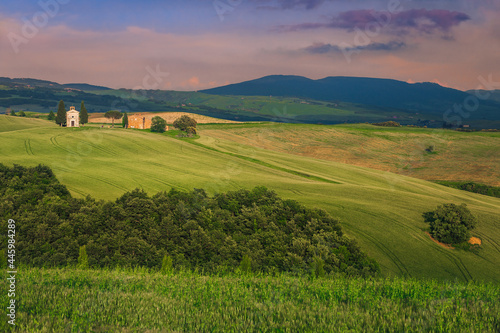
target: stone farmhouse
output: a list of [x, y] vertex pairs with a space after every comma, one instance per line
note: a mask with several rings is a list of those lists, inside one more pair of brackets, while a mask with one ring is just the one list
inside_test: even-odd
[[151, 128], [151, 119], [139, 113], [140, 114], [134, 114], [128, 117], [129, 128], [142, 129], [147, 129]]
[[71, 106], [70, 109], [71, 110], [66, 113], [67, 120], [66, 121], [66, 127], [80, 127], [79, 120], [80, 122], [79, 114], [80, 116], [80, 112], [76, 110], [74, 106]]

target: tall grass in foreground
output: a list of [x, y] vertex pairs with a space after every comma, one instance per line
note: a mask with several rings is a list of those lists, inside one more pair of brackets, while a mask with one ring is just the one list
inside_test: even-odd
[[[17, 325], [14, 331], [23, 332], [244, 332], [252, 331], [269, 332], [497, 332], [500, 328], [500, 288], [497, 284], [440, 282], [399, 278], [371, 280], [339, 278], [333, 280], [300, 278], [283, 275], [275, 276], [239, 275], [206, 276], [188, 272], [179, 272], [165, 275], [140, 269], [116, 270], [86, 270], [25, 268], [19, 270], [17, 285]], [[6, 280], [2, 279], [0, 301], [3, 315], [7, 306]], [[6, 332], [11, 329], [7, 323], [6, 316], [2, 315], [0, 331]]]

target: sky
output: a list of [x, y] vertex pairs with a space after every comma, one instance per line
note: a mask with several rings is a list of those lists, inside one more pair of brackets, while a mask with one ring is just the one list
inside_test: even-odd
[[347, 76], [389, 78], [409, 82], [435, 82], [447, 87], [463, 90], [494, 87], [500, 90], [500, 0], [170, 0], [145, 0], [141, 1], [119, 0], [1, 0], [0, 5], [0, 76], [15, 78], [26, 77], [65, 83], [86, 83], [116, 88], [184, 90], [200, 90], [277, 74], [305, 76], [315, 80], [329, 76]]

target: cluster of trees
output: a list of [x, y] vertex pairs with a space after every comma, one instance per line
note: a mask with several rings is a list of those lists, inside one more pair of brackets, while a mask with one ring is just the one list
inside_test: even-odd
[[[167, 264], [175, 268], [201, 269], [207, 272], [234, 270], [272, 272], [286, 271], [301, 274], [329, 275], [344, 274], [351, 276], [374, 276], [380, 271], [377, 263], [364, 254], [354, 240], [348, 238], [343, 234], [338, 220], [328, 215], [325, 211], [306, 208], [295, 201], [280, 199], [274, 192], [263, 187], [218, 194], [211, 197], [199, 188], [187, 194], [174, 189], [151, 196], [139, 189], [126, 193], [115, 201], [97, 201], [89, 196], [84, 199], [73, 198], [65, 187], [58, 182], [50, 168], [43, 166], [28, 168], [15, 165], [12, 169], [0, 164], [0, 232], [7, 235], [7, 219], [16, 220], [16, 257], [19, 262], [39, 266], [88, 265], [93, 267], [138, 265], [159, 269]], [[6, 238], [1, 238], [0, 243], [2, 249], [6, 248]]]
[[439, 184], [458, 189], [481, 194], [494, 197], [500, 198], [500, 187], [496, 186], [491, 186], [479, 183], [473, 182], [464, 182], [442, 181], [435, 181]]
[[[57, 114], [54, 114], [51, 110], [48, 116], [48, 120], [55, 120], [56, 124], [60, 125], [61, 126], [66, 125], [67, 117], [67, 113], [65, 105], [63, 100], [60, 100], [58, 105], [58, 109]], [[88, 123], [88, 112], [84, 104], [84, 101], [81, 102], [80, 111], [80, 124], [83, 125], [87, 123]]]
[[15, 110], [12, 109], [10, 112], [10, 116], [26, 117], [27, 116], [24, 111], [20, 110], [22, 111], [20, 111], [16, 114]]
[[470, 231], [476, 227], [477, 221], [465, 204], [458, 205], [451, 203], [438, 206], [436, 210], [426, 214], [426, 220], [430, 223], [431, 233], [434, 239], [447, 244], [457, 244], [468, 241], [471, 238]]
[[385, 122], [375, 123], [371, 124], [377, 126], [392, 127], [401, 127], [401, 124], [397, 122], [393, 121], [387, 121]]
[[186, 115], [184, 115], [174, 121], [173, 125], [174, 127], [179, 129], [184, 132], [189, 136], [192, 136], [197, 134], [196, 128], [197, 124], [196, 120]]
[[[178, 129], [185, 133], [184, 136], [193, 136], [197, 134], [196, 129], [197, 123], [195, 119], [186, 115], [183, 115], [174, 121], [173, 126]], [[152, 117], [151, 131], [161, 133], [165, 132], [167, 123], [164, 119], [158, 116]]]

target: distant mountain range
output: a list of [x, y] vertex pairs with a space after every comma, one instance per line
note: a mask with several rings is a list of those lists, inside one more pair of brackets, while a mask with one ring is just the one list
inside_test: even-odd
[[62, 89], [68, 88], [71, 89], [75, 89], [85, 91], [112, 90], [111, 88], [87, 84], [72, 83], [70, 84], [61, 84], [54, 82], [29, 78], [15, 78], [13, 79], [5, 77], [0, 77], [0, 85], [6, 85], [10, 87], [16, 86], [28, 86], [41, 88]]
[[[442, 114], [455, 105], [464, 105], [472, 92], [464, 92], [459, 90], [443, 87], [435, 83], [416, 83], [412, 84], [396, 80], [388, 79], [353, 77], [327, 77], [323, 79], [314, 80], [299, 76], [273, 75], [258, 79], [200, 91], [207, 94], [224, 95], [255, 96], [269, 96], [296, 97], [332, 102], [346, 102], [371, 106], [398, 109], [413, 112], [418, 112], [436, 114]], [[477, 114], [481, 117], [493, 117], [498, 120], [500, 110], [500, 100], [490, 99], [481, 101]], [[498, 98], [499, 94], [491, 95]], [[477, 119], [477, 115], [471, 116]]]
[[475, 91], [464, 91], [443, 87], [434, 83], [410, 83], [389, 79], [349, 77], [327, 77], [316, 81], [302, 76], [274, 75], [249, 81], [196, 92], [149, 90], [136, 91], [129, 89], [115, 89], [83, 83], [61, 84], [54, 82], [29, 78], [11, 78], [0, 77], [0, 114], [8, 109], [43, 112], [55, 111], [59, 100], [64, 100], [67, 106], [72, 105], [79, 106], [80, 102], [84, 101], [89, 112], [103, 112], [111, 109], [130, 112], [181, 111], [196, 113], [225, 119], [253, 121], [274, 121], [330, 124], [348, 122], [376, 122], [396, 119], [403, 124], [425, 125], [437, 128], [445, 122], [452, 122], [459, 118], [461, 124], [468, 124], [477, 128], [500, 128], [500, 91], [482, 91], [481, 96], [488, 95], [488, 99], [474, 100]]

